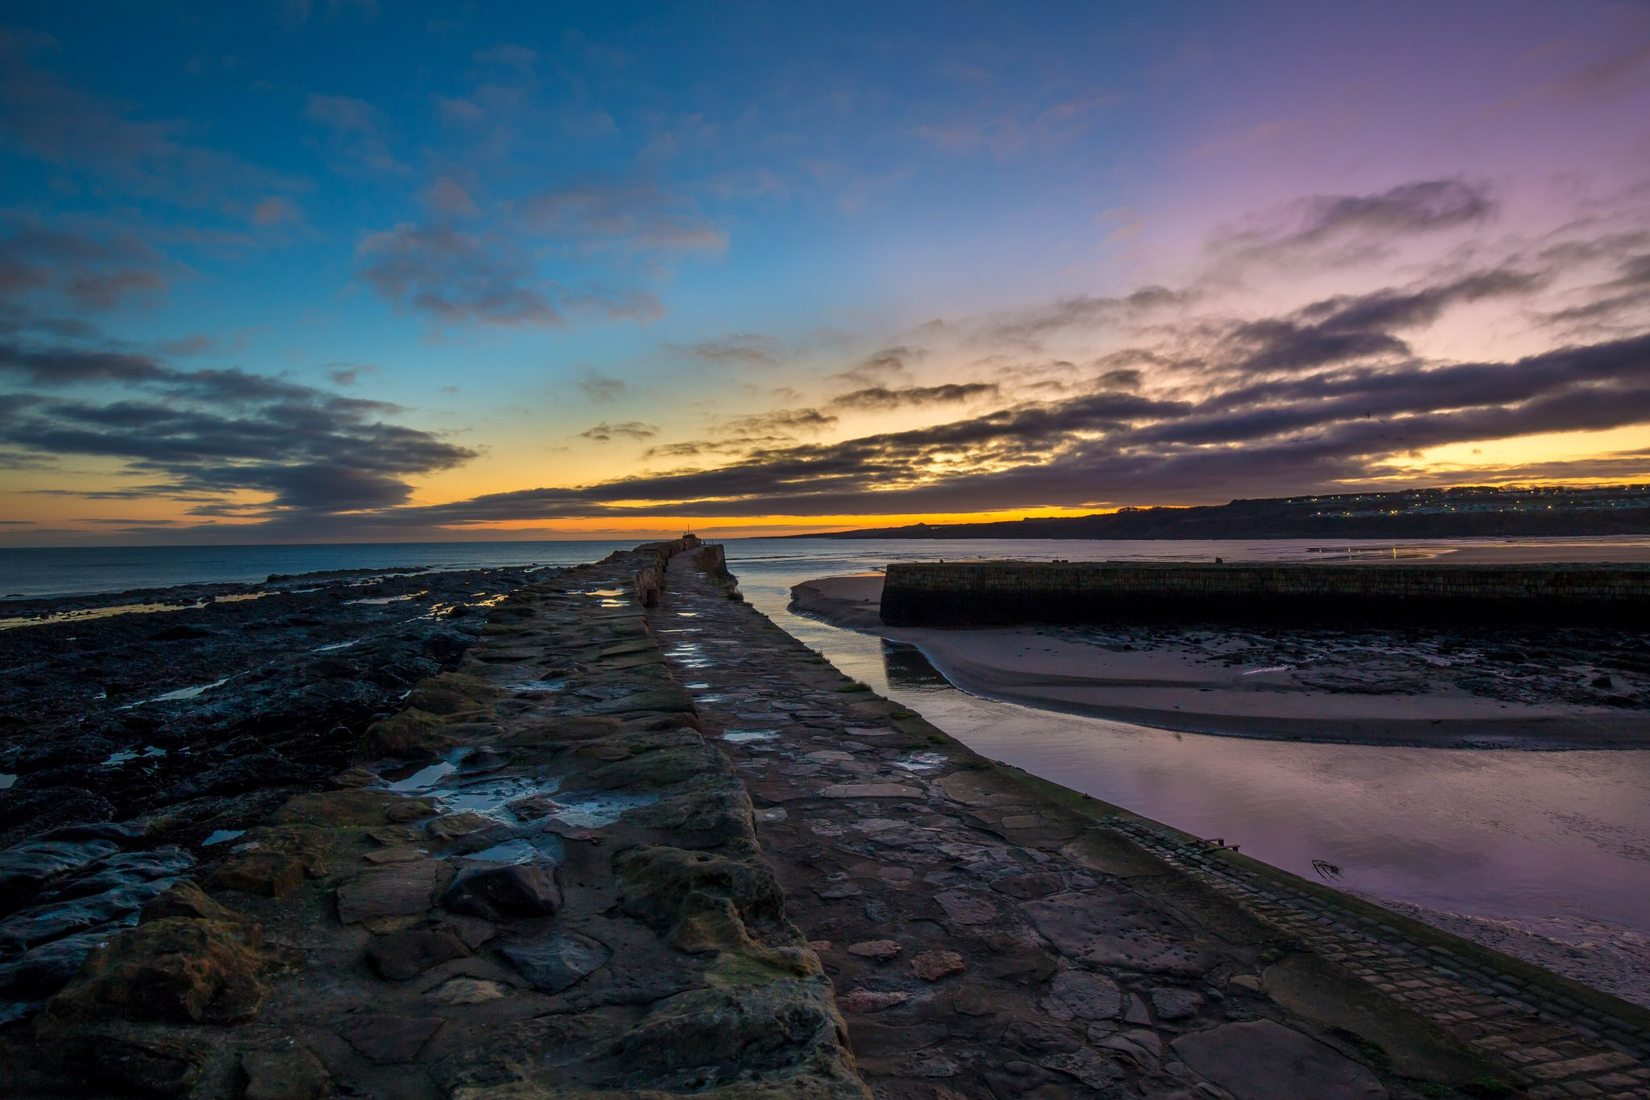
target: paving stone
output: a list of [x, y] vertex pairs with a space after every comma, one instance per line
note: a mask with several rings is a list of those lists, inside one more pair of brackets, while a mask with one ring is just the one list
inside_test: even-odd
[[441, 1017], [418, 1017], [388, 1014], [366, 1014], [354, 1018], [345, 1025], [342, 1034], [346, 1041], [365, 1058], [380, 1065], [410, 1062], [443, 1025]]
[[427, 912], [432, 906], [436, 891], [452, 877], [452, 867], [439, 859], [423, 859], [365, 871], [337, 889], [337, 913], [342, 924], [354, 924], [375, 917], [412, 915]]
[[1389, 1094], [1372, 1072], [1321, 1042], [1269, 1020], [1225, 1024], [1179, 1037], [1170, 1044], [1172, 1051], [1202, 1077], [1233, 1095], [1238, 1100], [1275, 1100], [1279, 1097], [1311, 1096], [1316, 1100], [1382, 1100]]

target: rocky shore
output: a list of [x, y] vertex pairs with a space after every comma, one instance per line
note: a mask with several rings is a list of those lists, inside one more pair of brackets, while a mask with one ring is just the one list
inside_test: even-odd
[[[742, 602], [717, 549], [665, 543], [574, 570], [456, 584], [492, 606], [426, 620], [408, 604], [331, 602], [332, 613], [384, 615], [381, 634], [294, 606], [263, 632], [215, 616], [270, 614], [279, 596], [121, 622], [93, 656], [61, 625], [0, 633], [27, 685], [7, 706], [5, 810], [22, 805], [0, 854], [0, 926], [10, 934], [12, 1009], [0, 1035], [0, 1076], [14, 1096], [756, 1098], [1234, 1097], [1650, 1096], [1644, 1013], [1322, 892], [981, 759], [918, 717], [852, 682]], [[154, 656], [157, 630], [217, 629], [242, 640], [203, 647], [196, 665]], [[27, 944], [23, 936], [98, 897], [107, 919]], [[53, 692], [54, 675], [94, 681], [108, 712]], [[187, 782], [245, 759], [245, 780], [192, 793]], [[310, 667], [340, 651], [360, 664], [319, 682]], [[116, 782], [101, 770], [135, 764], [160, 777]], [[35, 629], [65, 633], [52, 647], [13, 641]], [[241, 705], [213, 695], [240, 680], [250, 686]], [[222, 678], [200, 694], [140, 702]], [[321, 708], [303, 685], [333, 683]], [[63, 762], [48, 755], [60, 740], [79, 747]], [[56, 798], [11, 803], [33, 787]], [[128, 727], [153, 706], [165, 719]]]

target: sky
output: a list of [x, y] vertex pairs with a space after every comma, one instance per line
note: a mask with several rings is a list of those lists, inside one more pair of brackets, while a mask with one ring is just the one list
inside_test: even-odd
[[1650, 481], [1650, 2], [1345, 2], [517, 5], [313, 0], [75, 4], [0, 1], [0, 545], [649, 537], [689, 529], [722, 537], [1439, 485]]

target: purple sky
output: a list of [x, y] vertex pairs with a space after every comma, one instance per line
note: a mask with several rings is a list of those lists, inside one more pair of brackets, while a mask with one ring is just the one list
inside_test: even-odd
[[1113, 507], [1421, 484], [1650, 479], [1650, 4], [1597, 2], [931, 5], [604, 7], [588, 11], [320, 1], [239, 5], [7, 5], [0, 58], [0, 543], [429, 538], [509, 533], [654, 533], [686, 522], [718, 533], [980, 515], [1067, 514]]

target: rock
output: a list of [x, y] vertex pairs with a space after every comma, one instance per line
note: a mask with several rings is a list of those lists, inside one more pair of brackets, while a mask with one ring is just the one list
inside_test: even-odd
[[256, 946], [255, 930], [239, 924], [175, 917], [156, 920], [122, 932], [88, 958], [80, 976], [50, 1001], [47, 1011], [52, 1020], [65, 1023], [99, 1019], [122, 1018], [131, 1020], [230, 1024], [253, 1017], [267, 992], [258, 977], [266, 959]]
[[1021, 911], [1053, 946], [1066, 957], [1098, 967], [1119, 967], [1142, 972], [1191, 978], [1202, 977], [1214, 961], [1199, 935], [1140, 897], [1096, 891], [1070, 891], [1024, 902]]
[[910, 999], [910, 993], [902, 991], [874, 991], [862, 988], [857, 988], [837, 998], [838, 1005], [844, 1012], [859, 1014], [878, 1012], [904, 1003]]
[[[109, 839], [95, 837], [86, 839], [33, 840], [18, 844], [0, 853], [0, 912], [14, 910], [27, 904], [49, 879], [85, 867], [119, 851], [119, 844]], [[54, 830], [51, 835], [60, 835], [65, 830]]]
[[1261, 978], [1255, 975], [1247, 974], [1239, 974], [1230, 979], [1229, 985], [1243, 991], [1257, 994], [1263, 992], [1264, 988]]
[[326, 1094], [330, 1075], [318, 1060], [307, 1050], [299, 1048], [277, 1052], [255, 1051], [243, 1053], [240, 1060], [241, 1068], [247, 1079], [244, 1094], [246, 1100], [316, 1100]]
[[951, 975], [962, 973], [966, 970], [966, 965], [960, 953], [947, 950], [937, 950], [917, 954], [911, 961], [911, 967], [916, 976], [925, 981], [934, 982]]
[[1160, 1020], [1180, 1020], [1194, 1015], [1203, 1004], [1203, 997], [1193, 991], [1171, 988], [1159, 988], [1148, 991], [1154, 1012]]
[[442, 840], [451, 840], [490, 828], [498, 827], [501, 823], [498, 818], [470, 811], [463, 811], [457, 813], [447, 814], [430, 821], [426, 826], [427, 833], [434, 838]]
[[1091, 1021], [1115, 1018], [1122, 1010], [1122, 993], [1116, 983], [1104, 975], [1077, 969], [1067, 969], [1059, 972], [1053, 977], [1049, 996], [1042, 1001], [1044, 1009], [1054, 1019]]
[[534, 987], [545, 993], [554, 994], [569, 988], [607, 963], [612, 953], [607, 946], [596, 940], [575, 932], [555, 932], [539, 940], [507, 944], [500, 951]]
[[188, 1094], [199, 1076], [207, 1054], [200, 1045], [186, 1040], [152, 1036], [138, 1037], [99, 1034], [73, 1040], [64, 1052], [74, 1071], [89, 1074], [93, 1079], [117, 1086], [122, 1094], [133, 1093], [170, 1096]]
[[1058, 874], [1051, 872], [1035, 872], [1008, 876], [995, 880], [991, 885], [993, 890], [1021, 900], [1043, 897], [1064, 890], [1066, 886], [1065, 880]]
[[286, 853], [256, 849], [232, 855], [210, 876], [208, 883], [213, 890], [231, 890], [265, 897], [280, 898], [288, 896], [302, 885], [305, 877], [304, 866], [300, 860]]
[[1116, 1052], [1131, 1061], [1142, 1070], [1149, 1072], [1155, 1069], [1162, 1055], [1162, 1041], [1153, 1031], [1142, 1029], [1133, 1029], [1128, 1031], [1102, 1037], [1094, 1044], [1102, 1048]]
[[0, 996], [7, 1000], [27, 1003], [45, 1000], [69, 983], [79, 972], [85, 960], [94, 949], [108, 941], [114, 933], [106, 928], [95, 928], [33, 947], [12, 962], [0, 967]]
[[849, 945], [847, 950], [850, 954], [879, 961], [888, 961], [900, 954], [903, 949], [902, 945], [892, 940], [879, 940], [863, 941]]
[[941, 906], [952, 923], [965, 926], [982, 924], [994, 920], [997, 916], [997, 910], [991, 903], [982, 898], [964, 891], [953, 890], [939, 893], [934, 896], [934, 900]]
[[355, 1017], [343, 1027], [342, 1036], [362, 1056], [377, 1064], [396, 1064], [411, 1061], [442, 1026], [443, 1020], [438, 1017], [416, 1017], [387, 1014], [368, 1014]]
[[452, 912], [494, 920], [551, 916], [561, 907], [562, 895], [555, 878], [555, 866], [544, 861], [469, 871], [458, 877], [442, 895], [441, 905]]
[[[1091, 1089], [1108, 1092], [1126, 1075], [1112, 1059], [1085, 1047], [1072, 1051], [1048, 1056], [1041, 1059], [1041, 1064], [1046, 1067], [1071, 1076]], [[1288, 1095], [1298, 1095], [1305, 1096], [1310, 1094], [1275, 1094], [1275, 1096]]]
[[364, 861], [375, 866], [416, 861], [429, 855], [428, 851], [409, 845], [396, 845], [368, 852], [362, 857]]
[[147, 922], [173, 917], [180, 917], [231, 922], [239, 919], [233, 911], [210, 898], [199, 886], [192, 882], [185, 881], [177, 883], [145, 905], [141, 913], [140, 922]]
[[906, 785], [893, 783], [851, 783], [826, 785], [818, 792], [824, 797], [838, 799], [873, 798], [924, 798], [923, 792], [918, 788]]
[[624, 912], [645, 922], [656, 931], [667, 933], [679, 920], [688, 901], [695, 894], [731, 899], [744, 925], [754, 927], [783, 921], [785, 912], [783, 893], [766, 867], [754, 861], [736, 860], [712, 853], [662, 846], [637, 848], [618, 854], [613, 865], [620, 878], [620, 905]]
[[1204, 1079], [1230, 1092], [1238, 1100], [1270, 1100], [1282, 1096], [1310, 1096], [1317, 1100], [1385, 1100], [1387, 1091], [1370, 1071], [1328, 1046], [1296, 1031], [1266, 1019], [1221, 1025], [1179, 1037], [1170, 1044], [1173, 1051]]
[[511, 987], [499, 982], [460, 976], [449, 979], [429, 994], [430, 998], [440, 1004], [456, 1006], [480, 1004], [506, 997], [512, 992]]
[[470, 955], [470, 948], [452, 931], [429, 929], [412, 929], [374, 938], [367, 951], [367, 956], [376, 971], [385, 978], [400, 981], [408, 980], [443, 962]]
[[336, 898], [339, 920], [345, 924], [359, 923], [370, 918], [421, 914], [431, 909], [436, 891], [452, 876], [451, 868], [442, 860], [426, 859], [368, 870], [338, 888]]

